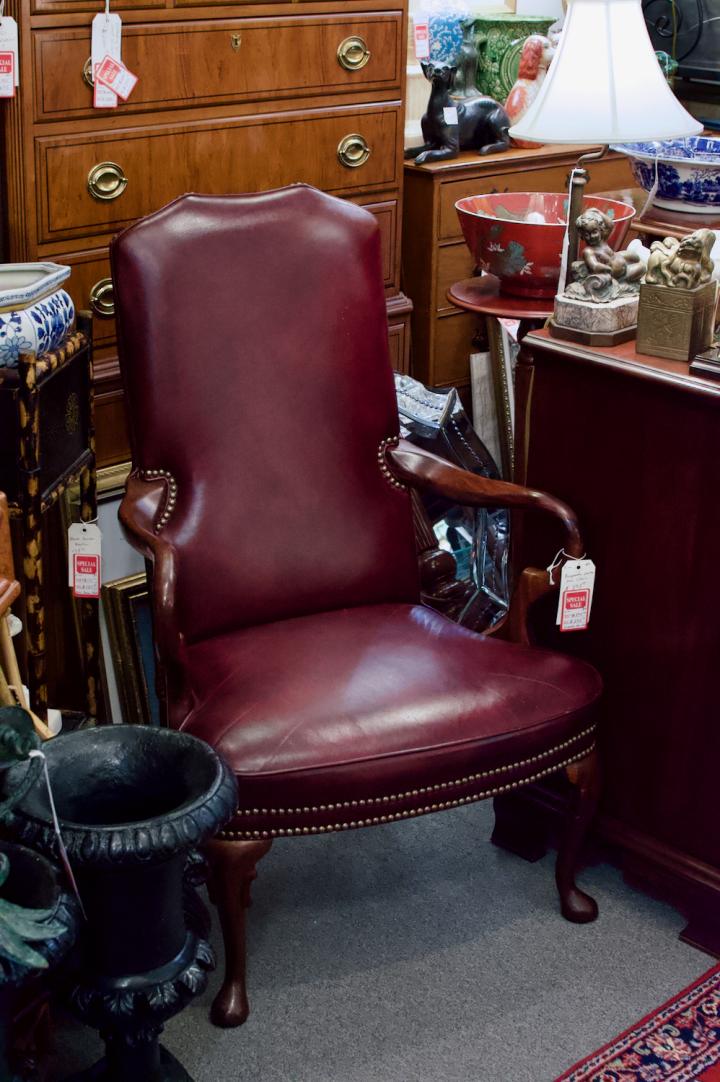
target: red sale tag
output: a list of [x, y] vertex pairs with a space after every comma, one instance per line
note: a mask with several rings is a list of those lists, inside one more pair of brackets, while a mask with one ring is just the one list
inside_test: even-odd
[[429, 35], [429, 23], [417, 21], [414, 25], [414, 41], [416, 58], [419, 60], [428, 58], [430, 54]]
[[87, 597], [98, 598], [100, 593], [100, 557], [95, 554], [75, 554], [73, 562], [73, 594], [77, 597]]
[[95, 78], [123, 100], [127, 100], [138, 81], [138, 77], [129, 71], [122, 62], [106, 55], [101, 62], [96, 71]]
[[0, 97], [9, 98], [15, 96], [15, 53], [4, 51], [0, 53]]
[[581, 590], [566, 590], [562, 596], [561, 609], [561, 631], [576, 630], [584, 630], [589, 624], [590, 589]]
[[562, 568], [560, 582], [560, 592], [557, 617], [557, 622], [562, 632], [585, 630], [589, 624], [594, 589], [595, 567], [592, 561], [587, 559], [567, 561]]

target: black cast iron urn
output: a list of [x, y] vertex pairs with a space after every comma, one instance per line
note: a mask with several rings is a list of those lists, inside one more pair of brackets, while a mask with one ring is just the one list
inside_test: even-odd
[[[237, 805], [236, 779], [226, 764], [209, 745], [185, 733], [143, 726], [118, 725], [61, 735], [44, 746], [63, 837], [87, 917], [81, 940], [80, 965], [70, 981], [70, 1003], [84, 1021], [99, 1030], [107, 1046], [104, 1060], [77, 1078], [121, 1082], [187, 1082], [191, 1078], [172, 1055], [157, 1042], [164, 1023], [204, 989], [215, 959], [207, 939], [210, 918], [194, 887], [199, 858], [196, 848], [215, 834], [233, 815]], [[56, 856], [56, 842], [46, 790], [36, 784], [14, 809], [12, 828], [19, 839], [50, 856]], [[17, 785], [25, 763], [9, 771], [10, 784]]]

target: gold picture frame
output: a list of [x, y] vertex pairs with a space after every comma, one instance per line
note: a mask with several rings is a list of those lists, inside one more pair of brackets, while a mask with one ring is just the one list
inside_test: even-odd
[[160, 725], [160, 707], [155, 688], [155, 667], [150, 600], [145, 572], [140, 572], [103, 585], [102, 596], [113, 670], [115, 675], [123, 722], [133, 724]]

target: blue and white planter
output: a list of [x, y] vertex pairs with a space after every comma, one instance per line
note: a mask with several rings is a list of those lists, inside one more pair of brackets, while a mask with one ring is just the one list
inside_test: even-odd
[[67, 292], [59, 287], [71, 274], [71, 268], [52, 263], [0, 264], [0, 368], [17, 366], [20, 353], [43, 353], [58, 347], [73, 325], [75, 313], [73, 302]]
[[627, 155], [637, 183], [649, 192], [654, 184], [657, 159], [658, 190], [652, 202], [659, 207], [680, 212], [706, 214], [720, 208], [720, 139], [702, 136], [693, 136], [682, 139], [614, 145], [612, 149]]

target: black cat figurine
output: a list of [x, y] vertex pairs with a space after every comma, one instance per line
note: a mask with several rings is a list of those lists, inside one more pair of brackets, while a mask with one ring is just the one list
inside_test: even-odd
[[511, 122], [503, 107], [491, 98], [480, 95], [464, 99], [452, 99], [451, 94], [457, 69], [455, 65], [430, 61], [421, 61], [422, 70], [432, 87], [426, 113], [422, 117], [421, 123], [424, 145], [405, 150], [405, 159], [415, 159], [417, 164], [448, 159], [456, 156], [460, 150], [473, 150], [481, 154], [500, 151], [510, 146], [508, 131]]

